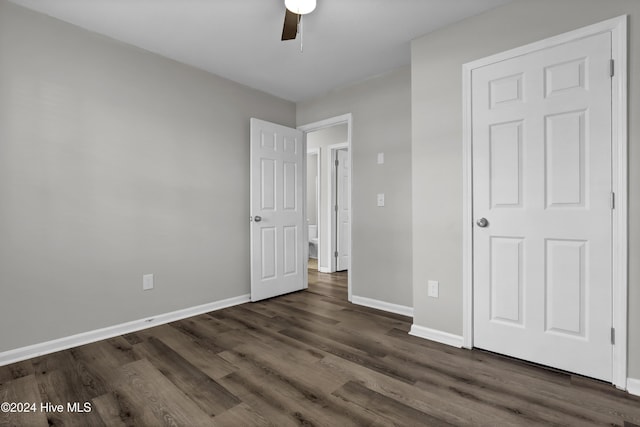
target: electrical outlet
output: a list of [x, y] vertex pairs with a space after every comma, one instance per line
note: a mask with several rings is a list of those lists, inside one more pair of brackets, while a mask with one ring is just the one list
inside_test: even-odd
[[428, 280], [428, 296], [434, 298], [438, 298], [439, 296], [439, 282], [434, 280]]
[[150, 290], [154, 288], [154, 275], [152, 274], [144, 274], [143, 277], [143, 290]]

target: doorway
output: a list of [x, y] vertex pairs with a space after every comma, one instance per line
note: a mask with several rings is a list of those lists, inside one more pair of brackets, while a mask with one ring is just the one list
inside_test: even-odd
[[[336, 117], [302, 126], [297, 129], [304, 132], [307, 150], [310, 155], [317, 152], [319, 164], [318, 169], [318, 210], [317, 227], [309, 226], [309, 236], [313, 235], [317, 229], [317, 263], [319, 273], [335, 273], [341, 268], [346, 276], [347, 288], [347, 300], [351, 300], [351, 291], [352, 275], [350, 269], [352, 248], [351, 239], [351, 217], [350, 213], [351, 201], [351, 180], [352, 160], [350, 155], [351, 149], [351, 114]], [[338, 156], [343, 160], [343, 171], [342, 176], [338, 178], [339, 167], [337, 167], [335, 161], [341, 162]], [[335, 209], [345, 204], [348, 209], [341, 213]], [[343, 258], [338, 262], [340, 254], [338, 247], [342, 249]], [[338, 197], [338, 180], [342, 186]], [[309, 258], [311, 265], [315, 263], [316, 259]], [[337, 203], [339, 195], [344, 203]], [[307, 210], [311, 201], [307, 197]], [[341, 219], [342, 223], [340, 233], [338, 230]], [[310, 250], [313, 243], [309, 237]], [[310, 191], [309, 182], [307, 182], [307, 191]], [[310, 222], [312, 217], [307, 213], [307, 217]], [[308, 181], [310, 171], [306, 176]]]

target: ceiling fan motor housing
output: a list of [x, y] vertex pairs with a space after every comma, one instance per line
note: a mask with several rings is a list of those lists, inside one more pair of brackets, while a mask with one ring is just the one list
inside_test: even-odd
[[296, 14], [301, 15], [307, 14], [313, 11], [316, 7], [316, 0], [285, 0], [285, 5], [288, 10]]

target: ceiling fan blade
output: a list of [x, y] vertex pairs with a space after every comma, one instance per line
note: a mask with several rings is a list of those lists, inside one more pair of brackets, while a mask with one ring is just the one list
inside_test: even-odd
[[300, 15], [292, 12], [287, 9], [286, 10], [281, 41], [295, 39], [297, 34], [299, 19]]

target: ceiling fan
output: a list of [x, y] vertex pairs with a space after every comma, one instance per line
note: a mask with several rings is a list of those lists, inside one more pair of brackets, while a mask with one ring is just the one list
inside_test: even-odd
[[298, 32], [298, 28], [301, 22], [302, 16], [311, 12], [316, 8], [316, 0], [286, 0], [284, 1], [286, 8], [281, 41], [296, 39]]

